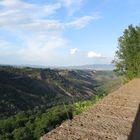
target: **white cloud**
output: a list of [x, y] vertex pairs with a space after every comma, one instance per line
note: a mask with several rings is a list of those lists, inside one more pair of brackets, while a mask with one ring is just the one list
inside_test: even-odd
[[44, 6], [44, 10], [46, 14], [51, 15], [51, 14], [55, 14], [57, 10], [61, 8], [61, 4], [59, 3], [55, 3], [57, 4], [53, 4]]
[[[27, 62], [39, 62], [39, 63], [51, 61], [50, 59], [58, 59], [54, 56], [59, 53], [57, 49], [63, 47], [66, 43], [67, 40], [61, 35], [62, 31], [63, 28], [61, 23], [57, 20], [53, 19], [49, 19], [50, 16], [56, 13], [57, 10], [61, 7], [61, 3], [46, 4], [42, 5], [38, 5], [31, 3], [27, 3], [20, 0], [4, 0], [0, 1], [0, 2], [0, 6], [2, 6], [2, 8], [0, 11], [0, 28], [2, 28], [14, 33], [15, 34], [21, 39], [20, 41], [23, 47], [19, 47], [15, 50], [11, 44], [7, 44], [12, 48], [7, 51], [7, 52], [11, 52], [11, 55], [15, 55], [15, 57], [16, 57]], [[2, 45], [0, 46], [6, 46], [6, 44]]]
[[20, 3], [20, 1], [18, 0], [1, 0], [1, 4], [5, 6], [12, 6], [18, 3]]
[[73, 27], [77, 29], [84, 28], [91, 20], [99, 18], [96, 16], [83, 16], [75, 20], [66, 22], [66, 21], [63, 22], [57, 19], [50, 19], [49, 17], [54, 14], [64, 5], [67, 7], [71, 7], [73, 10], [73, 5], [78, 6], [76, 5], [80, 6], [83, 0], [59, 0], [55, 3], [49, 4], [39, 5], [31, 3], [24, 2], [20, 0], [1, 0], [0, 3], [0, 4], [2, 7], [0, 11], [0, 26], [5, 28], [21, 30], [23, 29], [32, 30], [61, 30], [68, 27]]
[[19, 27], [26, 30], [39, 31], [44, 30], [42, 31], [46, 30], [50, 30], [52, 31], [57, 30], [55, 31], [59, 30], [62, 30], [64, 27], [62, 23], [57, 20], [49, 20], [45, 19], [47, 20], [40, 19], [36, 19], [35, 22], [33, 19], [33, 21], [29, 23], [21, 24]]
[[17, 56], [18, 54], [23, 59], [30, 62], [35, 62], [46, 63], [53, 60], [53, 59], [55, 60], [58, 58], [54, 56], [57, 55], [58, 55], [59, 51], [57, 49], [63, 48], [67, 43], [65, 39], [64, 39], [59, 35], [55, 34], [51, 35], [46, 35], [43, 33], [38, 33], [28, 38], [29, 37], [24, 38], [25, 46], [27, 46], [23, 48], [18, 50], [17, 52]]
[[40, 19], [44, 19], [44, 20], [51, 15], [55, 14], [57, 10], [61, 8], [61, 4], [60, 3], [41, 5], [31, 4], [18, 0], [12, 0], [12, 3], [11, 0], [3, 0], [1, 1], [0, 2], [0, 6], [2, 6], [1, 10], [0, 11], [0, 25], [6, 27], [16, 26], [28, 23], [36, 22], [36, 20], [38, 21]]
[[82, 4], [83, 0], [58, 0], [58, 1], [63, 3], [66, 7], [70, 7], [74, 5], [79, 6]]
[[[0, 40], [1, 45], [0, 46], [0, 55], [4, 55], [6, 56], [11, 54], [11, 55], [15, 56], [21, 60], [26, 60], [27, 64], [29, 62], [47, 63], [60, 60], [61, 54], [60, 50], [67, 46], [67, 41], [68, 40], [63, 37], [63, 31], [67, 29], [72, 28], [80, 29], [85, 27], [91, 20], [96, 19], [94, 16], [83, 16], [74, 20], [58, 20], [58, 18], [55, 18], [55, 15], [59, 9], [65, 6], [71, 13], [72, 13], [79, 9], [81, 5], [83, 0], [59, 0], [55, 3], [47, 4], [49, 3], [39, 4], [39, 5], [32, 3], [28, 3], [24, 1], [20, 0], [0, 0], [0, 29], [1, 29], [14, 34], [14, 37], [18, 36], [17, 43], [13, 38], [13, 42], [3, 42]], [[76, 48], [70, 50], [70, 54], [75, 54], [79, 50]], [[21, 47], [19, 44], [20, 41]], [[14, 47], [15, 44], [16, 47]], [[72, 11], [70, 10], [73, 9]]]
[[77, 19], [74, 21], [67, 23], [66, 22], [66, 26], [71, 27], [75, 27], [73, 28], [79, 29], [83, 28], [87, 25], [88, 25], [91, 20], [96, 19], [95, 17], [91, 16], [82, 16], [84, 17], [79, 17], [81, 18]]
[[61, 30], [68, 27], [73, 27], [79, 29], [84, 27], [92, 20], [98, 18], [95, 16], [83, 16], [73, 21], [66, 22], [62, 22], [57, 19], [58, 20], [53, 19], [49, 19], [48, 17], [56, 13], [56, 11], [62, 7], [62, 3], [65, 3], [68, 7], [74, 4], [75, 5], [80, 5], [80, 4], [82, 0], [76, 0], [78, 1], [70, 0], [61, 0], [58, 2], [53, 4], [39, 5], [28, 3], [18, 0], [12, 0], [14, 1], [8, 0], [2, 0], [1, 2], [0, 0], [0, 5], [4, 6], [3, 7], [1, 11], [0, 9], [0, 26], [5, 28], [21, 30], [24, 29], [30, 30], [31, 28], [32, 32], [34, 30], [59, 30], [57, 29]]
[[88, 53], [88, 57], [91, 58], [102, 58], [103, 56], [99, 53], [93, 52], [95, 51], [91, 51], [89, 52]]
[[70, 49], [70, 54], [72, 54], [72, 55], [78, 52], [80, 50], [77, 48], [72, 48], [74, 49]]
[[58, 0], [58, 3], [59, 1], [62, 5], [62, 6], [66, 7], [66, 8], [68, 11], [68, 15], [71, 16], [78, 10], [80, 9], [82, 5], [84, 0]]

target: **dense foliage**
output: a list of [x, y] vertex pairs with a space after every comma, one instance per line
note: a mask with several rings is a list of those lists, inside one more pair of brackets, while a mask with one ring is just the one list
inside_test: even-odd
[[35, 140], [40, 138], [40, 136], [41, 136], [49, 131], [54, 128], [64, 120], [67, 119], [67, 113], [69, 109], [70, 108], [65, 108], [68, 110], [64, 110], [63, 106], [57, 106], [50, 109], [44, 110], [46, 109], [31, 111], [25, 112], [21, 112], [16, 115], [13, 116], [6, 119], [1, 119], [0, 122], [0, 139], [3, 140]]
[[66, 105], [65, 104], [53, 107], [49, 109], [45, 109], [23, 112], [21, 112], [13, 116], [6, 119], [1, 119], [0, 122], [0, 139], [3, 140], [37, 140], [43, 135], [56, 127], [61, 124], [64, 120], [68, 119], [72, 119], [74, 115], [80, 114], [81, 112], [85, 111], [88, 107], [92, 105], [97, 101], [101, 99], [106, 94], [101, 94], [103, 95], [96, 96], [90, 99], [91, 100], [81, 101], [77, 102], [72, 104]]
[[139, 77], [140, 75], [140, 26], [137, 26], [135, 27], [131, 25], [126, 29], [125, 30], [123, 34], [124, 35], [119, 38], [119, 47], [116, 53], [116, 57], [114, 61], [114, 62], [116, 65], [116, 71], [120, 74], [124, 75], [128, 78], [131, 79], [135, 77]]

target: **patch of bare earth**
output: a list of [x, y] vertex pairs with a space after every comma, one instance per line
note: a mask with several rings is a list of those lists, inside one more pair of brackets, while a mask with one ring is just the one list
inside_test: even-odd
[[[40, 140], [129, 140], [127, 139], [132, 140], [133, 138], [129, 139], [128, 137], [129, 137], [134, 127], [136, 115], [138, 114], [138, 112], [140, 101], [140, 79], [134, 79], [116, 91], [110, 94], [95, 105], [90, 108], [86, 111], [79, 115], [74, 117], [71, 121], [69, 120], [61, 124], [61, 126], [43, 136]], [[135, 135], [136, 139], [134, 140], [140, 140], [140, 133], [139, 133]]]

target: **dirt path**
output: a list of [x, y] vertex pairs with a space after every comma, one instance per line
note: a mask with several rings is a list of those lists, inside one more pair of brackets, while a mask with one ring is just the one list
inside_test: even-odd
[[[68, 121], [64, 122], [61, 126], [50, 132], [42, 137], [41, 140], [140, 140], [140, 133], [137, 126], [140, 122], [136, 122], [137, 115], [140, 114], [140, 112], [138, 112], [139, 108], [140, 100], [140, 79], [135, 79], [133, 80], [116, 91], [110, 94], [102, 100], [97, 103], [97, 104], [90, 108], [86, 111], [79, 115], [74, 117], [72, 121]], [[134, 132], [135, 134], [135, 138], [134, 138], [133, 134]], [[134, 129], [136, 128], [137, 130]], [[131, 134], [131, 139], [130, 137]]]

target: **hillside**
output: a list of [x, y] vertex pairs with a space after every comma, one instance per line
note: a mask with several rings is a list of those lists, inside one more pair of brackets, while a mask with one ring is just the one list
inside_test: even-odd
[[40, 140], [72, 140], [139, 140], [140, 138], [139, 131], [140, 133], [140, 124], [139, 120], [140, 114], [140, 85], [140, 79], [135, 79], [123, 86], [116, 91], [109, 95], [92, 107], [78, 116], [76, 116], [71, 120], [65, 122], [59, 127], [54, 130], [43, 136]]
[[53, 106], [59, 104], [63, 102], [69, 102], [73, 100], [77, 100], [86, 99], [97, 94], [97, 89], [99, 89], [105, 84], [102, 84], [106, 82], [117, 78], [112, 72], [108, 71], [97, 71], [63, 70], [56, 70], [31, 68], [27, 67], [26, 68], [22, 68], [7, 66], [1, 66], [0, 69], [0, 95], [1, 93], [0, 100], [0, 116], [11, 115], [15, 114], [20, 111], [25, 111], [40, 106]]
[[0, 69], [0, 140], [37, 140], [46, 133], [50, 132], [52, 130], [61, 124], [64, 120], [71, 119], [76, 115], [82, 112], [95, 103], [99, 99], [106, 95], [109, 91], [119, 86], [121, 82], [119, 78], [111, 71], [72, 70], [44, 69], [39, 68], [21, 67], [1, 66]]

